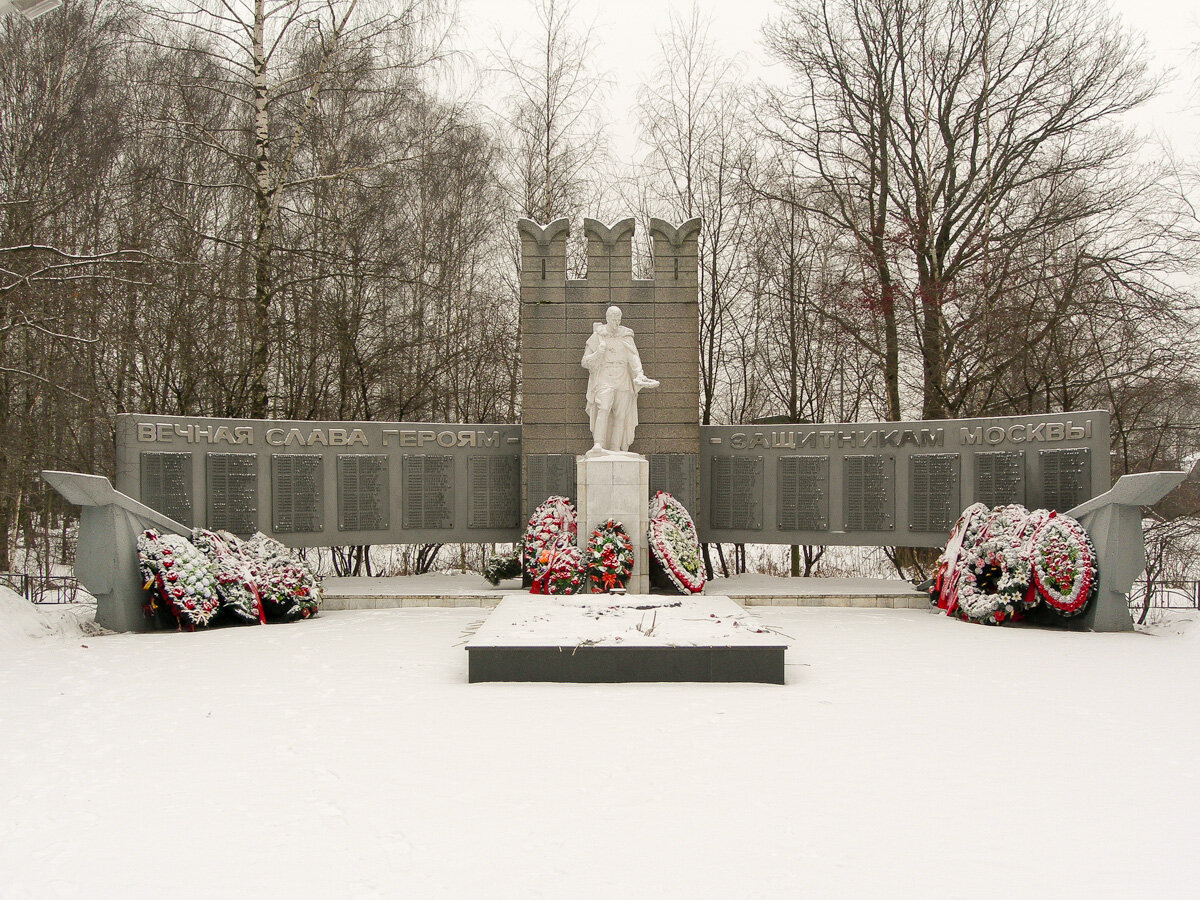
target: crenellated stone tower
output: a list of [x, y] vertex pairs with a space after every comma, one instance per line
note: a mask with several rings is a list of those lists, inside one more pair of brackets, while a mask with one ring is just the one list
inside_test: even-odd
[[697, 247], [700, 219], [689, 220], [677, 228], [659, 219], [650, 219], [654, 264], [653, 279], [635, 279], [632, 275], [634, 218], [626, 218], [609, 227], [594, 219], [583, 220], [587, 246], [587, 271], [585, 279], [566, 279], [567, 220], [562, 218], [543, 226], [525, 218], [518, 221], [521, 249], [522, 422], [522, 493], [527, 513], [550, 493], [574, 494], [575, 457], [593, 445], [584, 404], [588, 373], [579, 363], [594, 322], [602, 322], [610, 304], [622, 308], [622, 324], [633, 328], [646, 374], [662, 383], [659, 388], [639, 395], [639, 424], [631, 450], [649, 457], [651, 466], [651, 491], [665, 489], [676, 495], [696, 515], [696, 462], [699, 446]]

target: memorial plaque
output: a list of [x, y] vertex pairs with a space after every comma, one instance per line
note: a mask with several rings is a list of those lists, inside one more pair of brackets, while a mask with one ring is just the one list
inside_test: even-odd
[[278, 533], [300, 533], [321, 531], [324, 524], [323, 479], [323, 457], [316, 455], [290, 454], [271, 454], [271, 501], [273, 530]]
[[184, 525], [193, 526], [192, 490], [193, 486], [192, 465], [193, 454], [189, 452], [140, 452], [140, 501], [146, 505]]
[[225, 530], [241, 536], [250, 535], [258, 531], [257, 453], [235, 453], [209, 452], [207, 456], [207, 512], [206, 527], [212, 530]]
[[519, 489], [520, 485], [520, 456], [489, 456], [477, 455], [468, 458], [468, 475], [470, 498], [468, 517], [468, 528], [514, 528], [520, 525]]
[[415, 529], [447, 529], [453, 527], [453, 515], [454, 457], [449, 455], [407, 455], [403, 456], [403, 527]]
[[565, 496], [573, 502], [577, 503], [577, 486], [576, 457], [571, 454], [528, 454], [527, 459], [527, 493], [526, 498], [527, 516], [532, 514], [536, 507], [550, 496]]
[[909, 507], [908, 530], [924, 532], [948, 532], [954, 525], [961, 511], [960, 498], [960, 455], [956, 453], [924, 453], [910, 456]]
[[710, 522], [713, 529], [746, 530], [761, 530], [763, 526], [762, 508], [763, 502], [764, 460], [762, 456], [713, 455], [711, 462]]
[[338, 528], [342, 531], [382, 531], [390, 528], [390, 497], [389, 456], [382, 454], [339, 454], [337, 458], [338, 508]]
[[977, 452], [973, 458], [975, 470], [973, 502], [979, 502], [991, 507], [1013, 504], [1025, 505], [1025, 458], [1024, 451]]
[[895, 456], [855, 455], [844, 457], [844, 493], [845, 531], [888, 531], [894, 529], [895, 515]]
[[696, 476], [697, 458], [696, 454], [679, 453], [655, 453], [649, 455], [649, 490], [651, 498], [659, 490], [669, 493], [682, 503], [694, 517], [696, 513]]
[[777, 508], [778, 528], [784, 530], [823, 531], [829, 529], [829, 456], [790, 456], [780, 457], [777, 462]]
[[1091, 454], [1088, 448], [1039, 450], [1042, 490], [1042, 507], [1049, 509], [1065, 511], [1091, 498]]

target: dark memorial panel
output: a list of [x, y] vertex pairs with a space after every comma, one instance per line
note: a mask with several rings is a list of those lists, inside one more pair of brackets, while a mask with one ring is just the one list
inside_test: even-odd
[[779, 529], [786, 530], [824, 531], [829, 529], [829, 456], [785, 456], [778, 459], [777, 484], [777, 516]]
[[895, 515], [895, 456], [869, 455], [857, 455], [844, 457], [844, 493], [845, 531], [887, 531], [894, 529]]
[[720, 455], [712, 457], [710, 477], [710, 526], [715, 529], [761, 530], [763, 526], [762, 508], [763, 504], [764, 460], [762, 456], [745, 456]]
[[193, 454], [189, 452], [140, 452], [140, 501], [146, 505], [184, 525], [193, 526], [192, 490], [193, 486], [192, 464]]
[[976, 453], [973, 460], [975, 469], [973, 501], [992, 507], [1013, 504], [1025, 505], [1025, 456], [1023, 451], [997, 451]]
[[320, 532], [324, 525], [323, 478], [323, 457], [316, 455], [294, 454], [271, 454], [271, 491], [272, 525], [275, 532], [282, 533]]
[[1091, 456], [1089, 448], [1039, 451], [1042, 489], [1042, 507], [1049, 509], [1066, 511], [1090, 498], [1091, 470]]
[[649, 455], [649, 490], [651, 498], [659, 490], [669, 493], [682, 503], [694, 517], [696, 513], [696, 478], [697, 458], [696, 454], [679, 453], [654, 453]]
[[338, 525], [339, 531], [384, 531], [390, 527], [390, 499], [389, 456], [382, 454], [339, 454], [337, 458]]
[[447, 455], [407, 455], [403, 456], [403, 527], [415, 529], [447, 529], [453, 527], [453, 517], [454, 457]]
[[519, 526], [520, 456], [473, 456], [468, 459], [469, 504], [468, 528], [510, 528]]
[[258, 499], [257, 466], [258, 455], [254, 453], [235, 453], [209, 452], [207, 456], [207, 512], [206, 527], [213, 530], [226, 530], [238, 535], [249, 535], [258, 531]]
[[948, 532], [954, 525], [961, 511], [960, 498], [960, 455], [956, 453], [935, 454], [927, 453], [910, 456], [909, 506], [908, 530], [924, 532]]
[[576, 457], [571, 454], [528, 454], [527, 459], [527, 495], [526, 499], [527, 515], [531, 515], [536, 507], [551, 496], [565, 496], [573, 502], [577, 502], [577, 484]]

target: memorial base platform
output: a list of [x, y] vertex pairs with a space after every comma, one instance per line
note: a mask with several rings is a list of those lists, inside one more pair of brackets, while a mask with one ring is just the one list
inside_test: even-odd
[[522, 681], [602, 683], [625, 682], [735, 682], [784, 683], [784, 656], [788, 641], [727, 597], [719, 596], [670, 597], [653, 595], [580, 595], [558, 596], [507, 594], [467, 644], [469, 682]]
[[[744, 575], [718, 579], [706, 586], [706, 593], [729, 597], [743, 607], [766, 606], [840, 607], [900, 609], [930, 609], [929, 595], [915, 590], [909, 583], [893, 579], [838, 578], [791, 578], [760, 575]], [[359, 609], [424, 608], [495, 608], [506, 595], [521, 591], [520, 579], [508, 580], [495, 587], [476, 574], [437, 574], [383, 577], [327, 577], [323, 582], [325, 597], [321, 609], [328, 611]], [[669, 597], [656, 595], [656, 599], [665, 600]]]

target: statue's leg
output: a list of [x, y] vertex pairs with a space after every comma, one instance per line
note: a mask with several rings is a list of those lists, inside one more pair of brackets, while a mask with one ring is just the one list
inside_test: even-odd
[[632, 392], [620, 391], [614, 399], [610, 415], [613, 450], [627, 451], [634, 439], [633, 414], [636, 402], [636, 395]]
[[607, 410], [598, 409], [595, 416], [596, 426], [593, 433], [594, 437], [594, 449], [607, 449], [606, 444], [606, 436], [608, 427], [609, 413]]
[[614, 397], [612, 389], [608, 387], [602, 387], [596, 397], [595, 427], [593, 431], [594, 449], [618, 449], [612, 442], [611, 428], [613, 419], [612, 412]]

